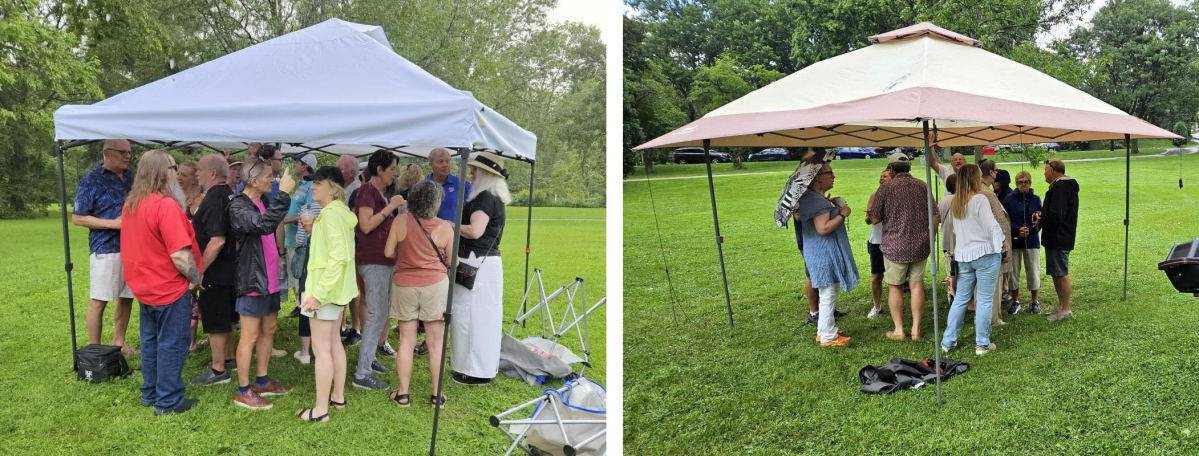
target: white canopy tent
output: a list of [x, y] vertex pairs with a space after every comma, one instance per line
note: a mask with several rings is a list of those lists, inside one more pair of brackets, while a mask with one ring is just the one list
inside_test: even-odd
[[[63, 155], [67, 149], [105, 139], [124, 138], [138, 143], [170, 147], [201, 146], [216, 149], [240, 149], [250, 142], [281, 143], [284, 153], [315, 152], [360, 156], [382, 148], [396, 154], [424, 157], [436, 146], [457, 150], [460, 182], [464, 182], [470, 153], [483, 150], [531, 164], [529, 220], [530, 224], [537, 137], [475, 99], [469, 92], [457, 90], [394, 52], [381, 27], [331, 20], [263, 42], [90, 105], [65, 105], [54, 113], [59, 169], [60, 194], [73, 352], [76, 342]], [[435, 412], [431, 450], [435, 451], [439, 407]], [[458, 214], [461, 221], [465, 193], [458, 190]], [[451, 315], [453, 295], [449, 293], [445, 315], [447, 325]], [[530, 236], [526, 235], [526, 278], [527, 274]], [[457, 260], [448, 268], [452, 285]], [[458, 248], [458, 228], [455, 224], [455, 252]]]
[[90, 105], [64, 105], [54, 115], [57, 140], [125, 138], [141, 141], [202, 142], [216, 147], [247, 142], [283, 142], [313, 149], [359, 155], [381, 147], [411, 146], [492, 149], [504, 156], [535, 161], [536, 136], [474, 99], [469, 92], [457, 90], [395, 53], [380, 28], [333, 19], [249, 47]]
[[[637, 147], [635, 150], [702, 145], [706, 152], [713, 146], [771, 147], [784, 146], [922, 146], [931, 151], [932, 146], [964, 146], [1012, 143], [1147, 138], [1179, 138], [1173, 133], [1147, 123], [1077, 89], [1029, 67], [985, 51], [977, 40], [926, 22], [869, 37], [873, 45], [818, 62], [714, 110], [699, 119]], [[710, 198], [729, 324], [734, 325], [711, 169], [710, 156], [707, 165]], [[1129, 202], [1127, 186], [1130, 156], [1126, 156], [1125, 299], [1127, 292]], [[928, 201], [930, 251], [935, 252], [936, 229], [932, 222], [935, 200], [930, 186]], [[933, 279], [934, 345], [936, 340], [937, 283]], [[937, 275], [937, 255], [933, 254], [931, 272]], [[926, 181], [933, 182], [931, 166], [926, 167]], [[939, 364], [941, 351], [933, 348]], [[940, 403], [939, 378], [936, 391]]]

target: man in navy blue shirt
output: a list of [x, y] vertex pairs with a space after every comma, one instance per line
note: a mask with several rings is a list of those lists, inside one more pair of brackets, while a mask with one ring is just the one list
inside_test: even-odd
[[[459, 177], [451, 175], [450, 150], [443, 148], [434, 148], [428, 156], [431, 173], [428, 179], [442, 185], [444, 196], [437, 217], [458, 224], [457, 211]], [[464, 189], [466, 195], [470, 195], [471, 187], [469, 180]]]
[[89, 294], [90, 300], [86, 315], [86, 328], [89, 344], [100, 344], [104, 311], [108, 302], [114, 301], [118, 303], [114, 316], [114, 330], [113, 345], [121, 346], [124, 353], [133, 355], [137, 351], [126, 344], [126, 332], [132, 306], [133, 295], [123, 279], [120, 255], [120, 235], [122, 206], [132, 186], [133, 174], [128, 168], [132, 157], [131, 144], [126, 140], [105, 140], [102, 151], [103, 162], [83, 177], [78, 185], [72, 219], [74, 224], [89, 228]]

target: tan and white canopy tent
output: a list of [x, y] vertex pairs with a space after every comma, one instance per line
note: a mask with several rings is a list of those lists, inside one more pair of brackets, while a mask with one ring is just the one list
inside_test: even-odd
[[[699, 119], [641, 145], [635, 150], [699, 145], [707, 151], [714, 146], [770, 147], [787, 146], [924, 146], [966, 146], [991, 144], [1148, 138], [1179, 138], [1174, 134], [1128, 114], [1088, 94], [1029, 67], [983, 50], [979, 41], [926, 22], [869, 37], [873, 45], [818, 62], [714, 110]], [[730, 328], [734, 325], [709, 158], [707, 167], [710, 198]], [[1127, 178], [1130, 157], [1126, 156], [1126, 181], [1125, 298], [1127, 294], [1128, 195]], [[934, 199], [931, 189], [928, 196], [930, 244], [937, 242], [932, 219]], [[934, 326], [936, 321], [937, 290], [933, 281]], [[926, 167], [926, 181], [933, 182], [931, 166]], [[937, 274], [937, 255], [933, 255], [932, 274]], [[938, 338], [934, 327], [934, 344]]]
[[[425, 158], [434, 147], [452, 148], [460, 159], [458, 176], [464, 183], [468, 157], [481, 150], [530, 164], [530, 193], [536, 154], [536, 136], [474, 98], [470, 93], [452, 87], [394, 52], [381, 27], [333, 19], [259, 43], [90, 105], [64, 105], [54, 113], [62, 216], [73, 351], [76, 344], [63, 156], [67, 149], [106, 139], [124, 138], [140, 144], [169, 148], [194, 147], [241, 149], [250, 142], [275, 142], [287, 153], [317, 152], [359, 156], [381, 149], [400, 155]], [[439, 407], [434, 414], [431, 450], [435, 449]], [[445, 317], [448, 324], [452, 307], [452, 293], [448, 294]], [[460, 220], [465, 194], [458, 191], [458, 210]], [[526, 235], [526, 278], [529, 249]], [[455, 252], [459, 232], [455, 224]], [[452, 285], [454, 264], [449, 268]]]

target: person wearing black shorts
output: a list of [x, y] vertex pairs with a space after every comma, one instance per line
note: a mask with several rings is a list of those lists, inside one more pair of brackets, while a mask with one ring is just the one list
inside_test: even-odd
[[234, 306], [235, 295], [234, 282], [236, 251], [233, 242], [227, 242], [228, 228], [227, 209], [233, 190], [225, 183], [229, 167], [222, 155], [212, 154], [202, 158], [198, 166], [197, 177], [204, 190], [203, 200], [191, 220], [203, 258], [204, 269], [202, 289], [199, 293], [199, 306], [203, 329], [209, 338], [212, 357], [209, 369], [192, 379], [194, 385], [215, 385], [229, 382], [227, 355], [233, 323], [235, 319]]

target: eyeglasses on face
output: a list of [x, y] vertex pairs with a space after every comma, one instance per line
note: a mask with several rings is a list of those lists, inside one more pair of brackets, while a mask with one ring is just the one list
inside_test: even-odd
[[132, 151], [127, 149], [105, 148], [104, 150], [114, 151], [123, 155], [132, 155]]
[[177, 165], [172, 165], [167, 168], [173, 171], [177, 171], [179, 170], [179, 166]]

